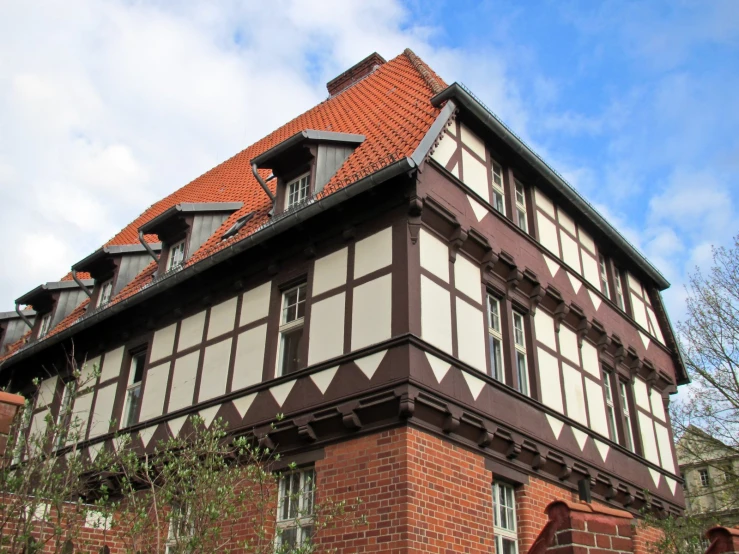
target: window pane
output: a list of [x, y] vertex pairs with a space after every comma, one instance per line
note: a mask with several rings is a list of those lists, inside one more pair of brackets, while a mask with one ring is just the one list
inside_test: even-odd
[[526, 212], [518, 208], [517, 213], [517, 224], [519, 228], [526, 232], [527, 232], [527, 225]]
[[132, 383], [140, 383], [143, 377], [143, 373], [145, 364], [146, 353], [140, 353], [135, 355], [132, 361], [133, 371], [133, 376]]
[[505, 214], [503, 195], [494, 189], [493, 194], [493, 206], [498, 213]]
[[281, 546], [290, 548], [294, 548], [298, 546], [297, 535], [298, 531], [297, 527], [289, 527], [287, 528], [283, 528], [281, 533], [280, 542]]
[[282, 374], [284, 375], [295, 371], [299, 369], [301, 365], [300, 354], [303, 336], [303, 327], [298, 328], [282, 333]]
[[526, 355], [520, 352], [517, 352], [517, 369], [518, 373], [519, 389], [522, 393], [527, 395], [529, 394], [528, 377], [528, 373], [526, 359]]
[[510, 538], [501, 537], [501, 543], [502, 549], [497, 551], [500, 554], [516, 554], [517, 550], [516, 545], [516, 541], [509, 539]]
[[495, 330], [499, 332], [500, 330], [499, 301], [494, 297], [488, 296], [489, 322], [489, 326]]
[[137, 414], [140, 402], [140, 394], [141, 390], [140, 384], [127, 389], [126, 412], [124, 415], [124, 427], [127, 427], [136, 423], [136, 414]]
[[490, 340], [491, 369], [493, 378], [502, 382], [505, 382], [504, 375], [501, 341], [491, 335]]

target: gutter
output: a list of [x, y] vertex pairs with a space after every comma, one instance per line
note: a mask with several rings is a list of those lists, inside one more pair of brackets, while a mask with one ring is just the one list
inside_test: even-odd
[[433, 106], [437, 107], [445, 101], [453, 99], [482, 122], [505, 142], [515, 152], [520, 155], [551, 183], [555, 186], [560, 193], [579, 210], [585, 214], [606, 237], [614, 243], [629, 256], [634, 259], [639, 267], [648, 277], [652, 279], [660, 290], [668, 288], [670, 284], [659, 271], [581, 196], [559, 175], [534, 152], [517, 137], [505, 124], [489, 111], [486, 107], [461, 85], [455, 82], [430, 100]]
[[271, 213], [273, 212], [276, 200], [275, 196], [270, 190], [265, 182], [261, 177], [258, 172], [258, 168], [256, 162], [251, 164], [252, 173], [271, 201], [272, 207]]
[[138, 232], [138, 238], [140, 242], [143, 246], [147, 253], [159, 264], [159, 258], [151, 247], [144, 238], [144, 233], [141, 229]]
[[171, 275], [138, 292], [132, 296], [84, 319], [60, 332], [33, 344], [0, 363], [0, 372], [10, 364], [14, 364], [30, 357], [42, 350], [68, 338], [155, 296], [209, 269], [214, 266], [239, 254], [323, 212], [388, 180], [417, 168], [417, 164], [409, 157], [405, 157], [360, 180], [300, 209], [286, 217], [273, 222], [255, 233], [206, 258]]
[[[29, 328], [29, 329], [33, 329], [33, 326], [30, 321], [26, 316], [20, 309], [20, 304], [16, 303], [15, 307], [15, 311], [24, 322]], [[2, 367], [2, 364], [0, 364], [0, 367]]]
[[75, 269], [71, 269], [71, 274], [74, 281], [80, 288], [84, 291], [88, 298], [92, 298], [92, 293], [84, 284], [79, 278], [77, 275], [77, 271]]

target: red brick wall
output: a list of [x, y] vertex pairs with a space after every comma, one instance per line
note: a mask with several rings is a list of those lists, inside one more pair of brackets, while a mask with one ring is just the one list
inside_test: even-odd
[[538, 478], [531, 477], [529, 483], [519, 488], [516, 493], [517, 505], [519, 548], [519, 553], [526, 553], [533, 543], [548, 520], [545, 509], [550, 503], [556, 500], [563, 500], [578, 501], [577, 493]]
[[634, 534], [634, 554], [652, 554], [656, 551], [652, 545], [663, 537], [662, 531], [651, 527], [645, 527], [641, 525], [637, 525]]

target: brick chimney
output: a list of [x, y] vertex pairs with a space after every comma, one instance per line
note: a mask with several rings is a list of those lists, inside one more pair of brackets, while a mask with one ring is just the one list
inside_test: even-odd
[[374, 52], [344, 72], [327, 83], [327, 89], [331, 97], [348, 88], [374, 71], [381, 65], [387, 62], [379, 53]]
[[19, 409], [25, 404], [25, 399], [21, 396], [0, 391], [0, 456], [4, 455], [8, 439], [8, 435], [14, 418]]
[[706, 532], [706, 537], [710, 541], [710, 545], [704, 554], [739, 554], [739, 529], [718, 526], [710, 529]]

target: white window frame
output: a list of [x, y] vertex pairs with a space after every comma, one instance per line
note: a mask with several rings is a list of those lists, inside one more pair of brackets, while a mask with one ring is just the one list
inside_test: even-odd
[[518, 380], [518, 391], [530, 397], [530, 389], [526, 341], [525, 324], [525, 316], [517, 311], [513, 309], [513, 323], [516, 371]]
[[[282, 533], [287, 530], [296, 529], [296, 545], [299, 547], [305, 544], [306, 539], [310, 540], [313, 532], [315, 503], [315, 488], [316, 474], [313, 466], [287, 473], [281, 476], [278, 488], [278, 496], [275, 544], [278, 549], [282, 546]], [[295, 477], [298, 477], [298, 492], [290, 492], [289, 486], [294, 483]]]
[[702, 488], [710, 488], [710, 476], [708, 468], [699, 468], [698, 471], [699, 478], [699, 482]]
[[[503, 353], [503, 341], [500, 306], [501, 302], [498, 298], [488, 293], [487, 304], [488, 302], [488, 326], [491, 370], [492, 377], [500, 382], [505, 383], [505, 361]], [[499, 368], [495, 365], [496, 356], [494, 352], [497, 345], [498, 360]]]
[[601, 291], [606, 297], [610, 299], [610, 289], [608, 281], [607, 262], [605, 257], [603, 254], [599, 254], [599, 264], [600, 286]]
[[493, 499], [495, 551], [499, 554], [504, 553], [503, 542], [504, 539], [513, 542], [514, 548], [513, 553], [518, 554], [517, 516], [515, 488], [508, 483], [494, 482], [492, 488]]
[[618, 434], [615, 416], [616, 411], [615, 410], [614, 400], [612, 388], [611, 373], [603, 369], [602, 373], [602, 377], [604, 385], [606, 409], [607, 423], [609, 429], [610, 437], [614, 442], [619, 443]]
[[13, 454], [12, 463], [15, 464], [21, 461], [25, 452], [22, 444], [27, 447], [27, 437], [23, 437], [29, 433], [37, 398], [37, 395], [33, 395], [24, 406], [24, 410], [21, 421], [17, 430], [16, 440]]
[[[121, 422], [121, 429], [128, 427], [137, 423], [135, 419], [137, 414], [128, 412], [131, 410], [131, 397], [134, 390], [138, 389], [139, 401], [137, 408], [140, 407], [141, 399], [141, 388], [145, 372], [146, 356], [146, 350], [134, 352], [131, 356], [129, 368], [129, 373], [128, 377]], [[143, 356], [143, 362], [144, 366], [141, 373], [141, 379], [136, 382], [134, 381], [136, 374], [136, 360]], [[134, 421], [128, 422], [133, 417]]]
[[189, 507], [180, 505], [173, 505], [170, 512], [168, 520], [169, 520], [167, 539], [165, 545], [165, 554], [169, 554], [173, 548], [177, 547], [179, 542], [183, 539], [191, 538], [194, 533], [194, 525], [189, 521], [190, 517], [190, 512]]
[[[73, 396], [77, 388], [77, 381], [73, 379], [62, 383], [63, 388], [61, 400], [57, 417], [57, 435], [55, 441], [55, 449], [63, 448], [67, 443], [68, 433], [71, 427], [74, 424], [72, 408]], [[67, 421], [63, 421], [66, 412]], [[84, 441], [84, 435], [78, 438]]]
[[[305, 323], [305, 306], [307, 303], [307, 283], [303, 282], [282, 292], [279, 334], [278, 368], [277, 375], [285, 375], [285, 362], [284, 358], [285, 336], [296, 329], [304, 327]], [[303, 305], [303, 316], [287, 321], [289, 307], [286, 303], [289, 295], [297, 290], [297, 300], [295, 306]], [[303, 289], [303, 300], [300, 299], [300, 290]], [[299, 311], [296, 306], [296, 316]]]
[[525, 186], [516, 179], [514, 182], [514, 190], [516, 209], [516, 224], [520, 229], [526, 233], [528, 233], [528, 221], [527, 217], [526, 192]]
[[38, 334], [38, 338], [42, 338], [48, 334], [50, 329], [51, 319], [52, 314], [50, 312], [42, 316], [39, 328]]
[[[503, 169], [501, 165], [494, 160], [492, 160], [491, 168], [493, 189], [492, 204], [493, 208], [501, 214], [505, 215], [505, 195], [504, 186]], [[496, 177], [500, 181], [496, 183]]]
[[634, 445], [632, 428], [632, 424], [629, 405], [629, 401], [627, 393], [626, 383], [625, 383], [619, 379], [619, 386], [621, 398], [622, 409], [625, 440], [625, 447], [632, 452], [634, 451]]
[[185, 260], [185, 246], [186, 238], [172, 244], [169, 248], [166, 267], [165, 271], [169, 271], [178, 267], [181, 267]]
[[285, 187], [285, 209], [288, 209], [305, 201], [310, 196], [310, 172], [307, 172], [288, 182]]
[[100, 289], [97, 305], [97, 307], [101, 307], [108, 304], [110, 302], [112, 295], [113, 284], [113, 280], [111, 279], [101, 284]]
[[616, 302], [617, 306], [624, 312], [626, 312], [626, 307], [624, 295], [623, 279], [621, 273], [617, 267], [613, 266], [615, 288], [615, 292]]

